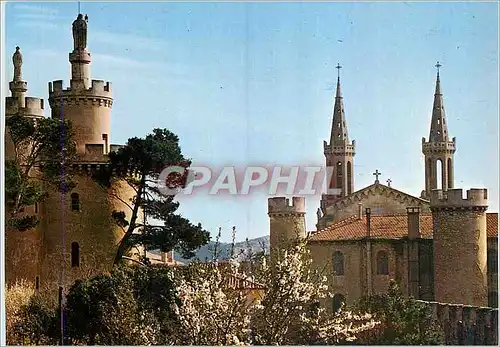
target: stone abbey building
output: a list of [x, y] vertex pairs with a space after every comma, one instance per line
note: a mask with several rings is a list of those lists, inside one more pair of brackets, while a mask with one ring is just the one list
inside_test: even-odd
[[323, 144], [326, 166], [334, 168], [330, 189], [337, 188], [341, 195], [323, 194], [318, 212], [318, 219], [315, 231], [307, 233], [305, 223], [305, 200], [301, 197], [294, 197], [291, 202], [283, 197], [270, 198], [268, 203], [271, 249], [296, 236], [309, 237], [308, 243], [315, 265], [327, 275], [331, 292], [335, 294], [332, 302], [325, 304], [335, 310], [343, 301], [349, 304], [367, 295], [385, 292], [391, 279], [396, 279], [405, 294], [421, 300], [480, 307], [497, 307], [498, 289], [497, 241], [498, 237], [498, 213], [487, 213], [488, 198], [487, 189], [470, 189], [463, 198], [463, 191], [454, 187], [454, 156], [457, 146], [455, 138], [450, 136], [445, 115], [438, 64], [429, 138], [422, 138], [422, 149], [425, 159], [425, 188], [419, 198], [392, 188], [388, 179], [388, 185], [380, 184], [378, 169], [374, 174], [376, 178], [373, 184], [358, 190], [354, 190], [354, 173], [355, 141], [349, 140], [339, 77], [337, 84], [330, 141]]
[[[43, 203], [26, 208], [24, 214], [40, 215], [40, 224], [33, 229], [21, 232], [13, 230], [6, 230], [6, 282], [11, 283], [23, 279], [35, 284], [36, 288], [42, 288], [57, 293], [58, 286], [62, 286], [66, 289], [77, 279], [110, 269], [123, 232], [112, 219], [111, 214], [113, 210], [130, 212], [122, 201], [128, 201], [134, 192], [129, 186], [118, 182], [106, 191], [92, 180], [88, 174], [104, 168], [107, 164], [107, 154], [119, 146], [111, 145], [111, 130], [110, 125], [113, 100], [111, 82], [91, 79], [90, 69], [91, 55], [87, 47], [87, 33], [88, 17], [79, 14], [73, 25], [74, 50], [68, 55], [71, 66], [71, 79], [66, 87], [61, 79], [48, 83], [48, 102], [52, 118], [71, 120], [75, 136], [78, 160], [74, 165], [79, 171], [76, 181], [77, 187], [67, 194], [51, 191]], [[10, 85], [11, 96], [6, 98], [6, 117], [17, 114], [35, 118], [43, 117], [47, 105], [42, 98], [27, 97], [27, 82], [22, 79], [22, 70], [23, 58], [18, 46], [13, 57], [14, 75]], [[6, 136], [6, 159], [13, 158], [13, 148], [8, 136]]]

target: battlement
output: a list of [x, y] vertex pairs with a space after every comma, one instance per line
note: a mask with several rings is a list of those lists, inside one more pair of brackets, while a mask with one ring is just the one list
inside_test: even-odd
[[63, 80], [56, 80], [48, 84], [50, 98], [61, 96], [66, 97], [77, 97], [102, 98], [107, 98], [112, 99], [112, 87], [111, 82], [107, 82], [103, 80], [92, 80], [90, 89], [71, 89], [71, 87], [64, 89]]
[[426, 137], [422, 137], [422, 150], [424, 154], [429, 153], [429, 154], [434, 153], [440, 153], [444, 152], [453, 153], [456, 151], [456, 137], [452, 137], [452, 141], [440, 142], [427, 142], [425, 138]]
[[463, 198], [463, 189], [453, 189], [445, 191], [439, 190], [435, 190], [431, 191], [430, 204], [432, 208], [487, 208], [488, 204], [487, 199], [487, 189], [474, 188], [466, 191], [466, 199]]
[[291, 203], [289, 198], [281, 197], [268, 198], [268, 214], [305, 214], [305, 197], [293, 197]]
[[20, 114], [24, 116], [39, 117], [44, 117], [44, 100], [40, 98], [30, 97], [25, 97], [22, 104], [19, 99], [15, 97], [6, 97], [6, 115]]
[[323, 141], [324, 149], [324, 154], [329, 154], [346, 155], [344, 154], [351, 155], [355, 155], [355, 147], [356, 143], [353, 139], [350, 145], [347, 141], [345, 144], [341, 146], [334, 146], [328, 145], [327, 141]]

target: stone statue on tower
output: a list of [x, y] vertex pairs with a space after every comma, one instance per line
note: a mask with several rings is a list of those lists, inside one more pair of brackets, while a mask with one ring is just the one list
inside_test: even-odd
[[14, 75], [13, 81], [21, 81], [22, 77], [21, 66], [22, 68], [23, 60], [22, 55], [20, 51], [20, 47], [16, 47], [16, 51], [13, 55]]
[[78, 15], [77, 19], [73, 22], [72, 26], [73, 26], [74, 49], [77, 50], [84, 50], [87, 46], [87, 30], [88, 18], [87, 14], [84, 19], [82, 14], [78, 14]]

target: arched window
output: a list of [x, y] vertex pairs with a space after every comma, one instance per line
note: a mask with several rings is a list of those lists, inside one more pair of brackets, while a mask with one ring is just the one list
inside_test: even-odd
[[348, 161], [347, 164], [347, 193], [348, 195], [352, 194], [352, 165], [350, 161]]
[[342, 252], [338, 251], [336, 251], [333, 256], [333, 271], [335, 276], [343, 276], [344, 274], [344, 256]]
[[80, 263], [80, 255], [79, 244], [76, 242], [72, 242], [71, 247], [71, 267], [79, 267]]
[[443, 180], [444, 177], [443, 172], [443, 163], [441, 159], [437, 159], [436, 162], [436, 178], [435, 176], [436, 182], [436, 189], [444, 189], [443, 184], [444, 183]]
[[333, 311], [336, 313], [340, 311], [342, 307], [345, 303], [345, 298], [342, 294], [338, 294], [338, 293], [334, 295], [333, 300]]
[[386, 251], [379, 251], [377, 254], [377, 274], [380, 275], [388, 275], [389, 271], [388, 256]]
[[72, 193], [71, 196], [71, 207], [72, 211], [80, 211], [80, 205], [79, 194], [77, 193]]
[[344, 188], [343, 187], [343, 166], [341, 162], [339, 161], [336, 166], [336, 187], [340, 189]]

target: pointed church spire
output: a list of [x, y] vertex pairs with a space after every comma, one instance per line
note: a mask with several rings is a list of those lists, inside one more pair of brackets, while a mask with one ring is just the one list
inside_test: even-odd
[[429, 139], [429, 142], [444, 142], [448, 140], [448, 134], [446, 122], [442, 91], [441, 92], [439, 69], [442, 66], [438, 61], [436, 65], [437, 70], [437, 74], [433, 107], [431, 123]]
[[340, 69], [342, 68], [339, 63], [336, 67], [338, 70], [338, 74], [336, 94], [333, 113], [333, 117], [331, 134], [330, 143], [331, 146], [341, 146], [348, 142], [349, 142], [346, 122], [345, 120], [344, 107], [342, 99], [341, 87], [340, 82]]

